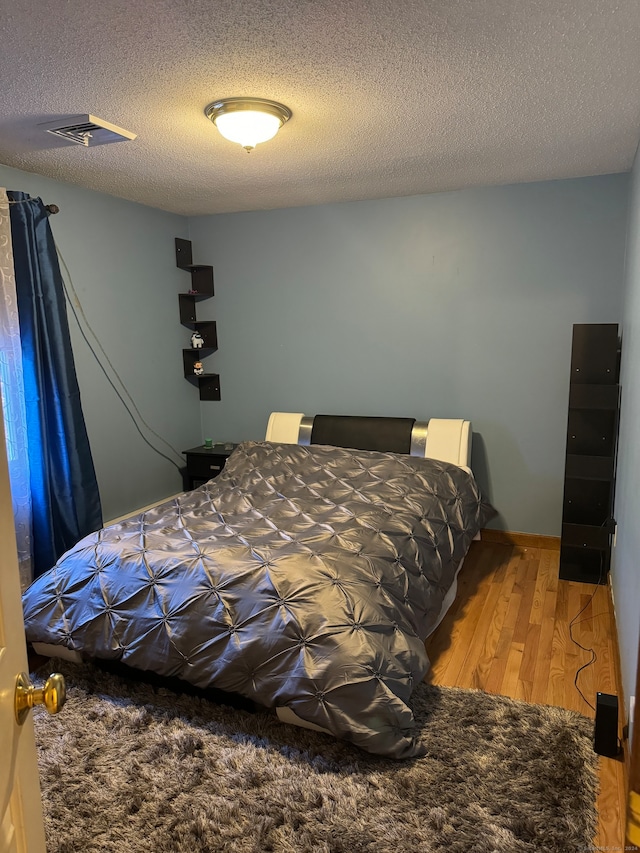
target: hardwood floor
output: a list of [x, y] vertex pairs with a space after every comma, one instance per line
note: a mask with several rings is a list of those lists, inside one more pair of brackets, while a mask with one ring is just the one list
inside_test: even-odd
[[[527, 547], [485, 541], [474, 542], [459, 577], [457, 598], [442, 623], [425, 645], [433, 666], [426, 680], [439, 685], [475, 688], [529, 702], [561, 706], [594, 718], [595, 714], [573, 684], [577, 670], [593, 658], [590, 649], [595, 651], [596, 661], [579, 673], [578, 682], [583, 694], [594, 706], [596, 691], [618, 695], [621, 712], [624, 707], [620, 677], [616, 629], [609, 587], [558, 580], [559, 551], [555, 549]], [[594, 847], [611, 851], [624, 849], [624, 821], [626, 793], [626, 770], [623, 756], [613, 759], [599, 756], [600, 791], [598, 799], [599, 823]], [[573, 643], [570, 634], [570, 624], [573, 619], [572, 636], [584, 649]]]

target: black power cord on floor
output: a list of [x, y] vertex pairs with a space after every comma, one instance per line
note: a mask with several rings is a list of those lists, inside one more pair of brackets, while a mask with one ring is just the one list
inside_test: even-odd
[[[597, 654], [592, 647], [587, 648], [577, 641], [573, 635], [573, 628], [576, 621], [592, 603], [598, 587], [602, 583], [604, 571], [604, 560], [601, 555], [600, 564], [600, 568], [598, 581], [594, 588], [593, 592], [588, 600], [578, 613], [574, 616], [569, 625], [569, 636], [572, 642], [582, 650], [591, 654], [591, 659], [577, 669], [575, 674], [574, 685], [585, 703], [595, 712], [595, 707], [585, 696], [578, 684], [578, 679], [579, 675], [582, 671], [595, 663], [597, 659]], [[593, 618], [593, 615], [586, 619], [580, 621], [586, 621]]]
[[[574, 616], [569, 625], [569, 636], [572, 642], [584, 651], [591, 654], [591, 659], [576, 670], [574, 684], [578, 692], [587, 705], [595, 712], [595, 706], [589, 702], [581, 690], [578, 684], [578, 679], [580, 672], [592, 665], [597, 659], [597, 655], [594, 649], [585, 647], [574, 638], [573, 633], [573, 627], [579, 617], [592, 603], [597, 590], [603, 583], [605, 571], [605, 566], [604, 553], [600, 552], [600, 558], [599, 575], [598, 580], [589, 599], [579, 612]], [[609, 517], [599, 526], [602, 528], [607, 528], [611, 534], [615, 529], [616, 523], [614, 518]], [[586, 621], [593, 618], [593, 615], [581, 621]]]
[[[593, 647], [586, 647], [573, 637], [573, 629], [574, 625], [579, 624], [578, 619], [592, 603], [598, 588], [603, 584], [605, 569], [605, 565], [604, 554], [600, 553], [600, 561], [599, 576], [592, 593], [588, 600], [576, 615], [572, 619], [569, 625], [569, 636], [572, 642], [582, 650], [590, 654], [592, 658], [577, 669], [574, 679], [574, 686], [586, 704], [597, 714], [596, 708], [586, 697], [578, 685], [578, 680], [579, 676], [582, 671], [595, 663], [597, 659], [597, 653]], [[615, 529], [615, 520], [609, 517], [601, 526]], [[618, 751], [622, 753], [622, 741], [617, 737], [618, 747]], [[588, 621], [597, 617], [592, 615], [580, 621]]]

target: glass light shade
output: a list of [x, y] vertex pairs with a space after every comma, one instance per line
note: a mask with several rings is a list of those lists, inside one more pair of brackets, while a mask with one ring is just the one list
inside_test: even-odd
[[254, 148], [257, 144], [267, 141], [275, 136], [282, 124], [281, 120], [274, 115], [253, 110], [237, 111], [221, 114], [214, 119], [215, 124], [222, 136], [229, 140], [240, 144], [245, 148]]
[[274, 137], [279, 129], [292, 115], [288, 107], [276, 102], [259, 98], [235, 97], [214, 101], [205, 110], [205, 115], [215, 124], [222, 136], [231, 141], [239, 143], [249, 152], [258, 144]]

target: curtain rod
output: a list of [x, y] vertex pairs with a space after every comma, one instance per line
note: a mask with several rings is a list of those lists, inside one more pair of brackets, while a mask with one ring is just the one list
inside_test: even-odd
[[[49, 214], [53, 215], [57, 214], [60, 210], [59, 206], [55, 204], [45, 205], [45, 208]], [[13, 200], [9, 199], [8, 202], [10, 204], [19, 204], [28, 201], [34, 200], [30, 195], [26, 199], [20, 200]]]

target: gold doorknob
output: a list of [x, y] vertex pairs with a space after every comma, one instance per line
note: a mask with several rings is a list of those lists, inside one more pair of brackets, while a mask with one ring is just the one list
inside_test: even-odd
[[30, 709], [35, 705], [44, 705], [49, 714], [56, 714], [61, 710], [66, 700], [66, 689], [64, 676], [58, 673], [51, 674], [42, 688], [36, 688], [25, 673], [21, 673], [16, 679], [15, 700], [15, 713], [18, 724], [22, 726]]

